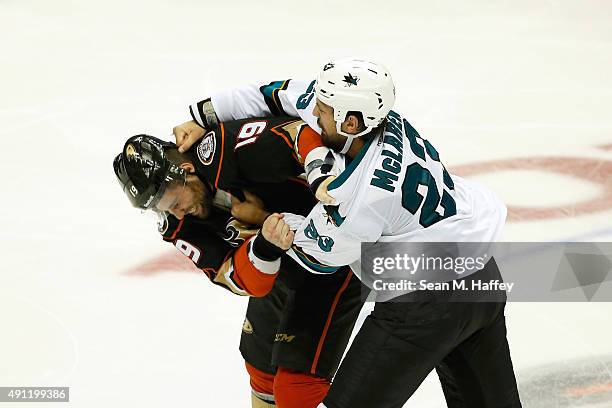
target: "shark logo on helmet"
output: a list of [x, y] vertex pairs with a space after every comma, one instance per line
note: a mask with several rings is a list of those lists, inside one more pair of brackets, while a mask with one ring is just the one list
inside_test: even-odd
[[343, 82], [345, 82], [347, 87], [354, 86], [352, 85], [357, 86], [359, 79], [358, 77], [354, 76], [350, 73], [347, 74], [349, 75], [345, 75], [344, 78]]

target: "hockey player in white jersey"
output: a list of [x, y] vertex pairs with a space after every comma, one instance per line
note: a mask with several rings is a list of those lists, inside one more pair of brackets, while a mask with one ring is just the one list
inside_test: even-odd
[[[331, 167], [328, 155], [320, 149], [305, 161], [318, 171], [316, 181], [329, 174], [338, 176], [326, 186], [333, 203], [318, 204], [306, 218], [285, 215], [285, 219], [297, 233], [290, 256], [317, 273], [331, 273], [339, 266], [350, 264], [357, 274], [369, 273], [360, 269], [361, 242], [407, 241], [430, 242], [495, 241], [499, 236], [506, 217], [505, 207], [487, 188], [449, 174], [445, 169], [435, 148], [418, 134], [405, 118], [391, 110], [395, 100], [395, 92], [390, 74], [383, 66], [363, 60], [348, 59], [327, 63], [314, 82], [281, 81], [260, 87], [247, 87], [219, 93], [191, 107], [192, 116], [200, 126], [206, 127], [213, 121], [282, 113], [301, 116], [313, 129], [321, 132], [323, 143], [352, 159], [346, 164], [338, 155]], [[396, 301], [377, 303], [374, 311], [366, 320], [341, 366], [323, 406], [330, 408], [361, 407], [401, 407], [433, 368], [438, 372], [449, 407], [521, 407], [506, 338], [504, 303], [456, 303], [440, 302], [439, 294], [420, 291], [401, 296]], [[474, 274], [481, 278], [498, 277], [499, 273], [493, 260], [483, 269]], [[180, 142], [199, 131], [188, 124], [174, 129]], [[320, 170], [326, 158], [328, 167]]]

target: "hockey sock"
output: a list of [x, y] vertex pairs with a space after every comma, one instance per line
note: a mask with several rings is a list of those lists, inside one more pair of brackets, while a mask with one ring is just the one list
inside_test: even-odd
[[274, 394], [276, 403], [278, 408], [316, 408], [326, 395], [330, 387], [330, 381], [326, 379], [310, 374], [279, 367], [276, 374], [274, 384]]

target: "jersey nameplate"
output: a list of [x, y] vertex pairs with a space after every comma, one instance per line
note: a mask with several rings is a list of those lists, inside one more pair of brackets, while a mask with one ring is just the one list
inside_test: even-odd
[[395, 184], [399, 179], [399, 174], [401, 170], [403, 147], [403, 135], [401, 117], [396, 113], [391, 111], [387, 117], [387, 124], [383, 136], [383, 142], [386, 148], [382, 151], [381, 155], [386, 157], [382, 161], [381, 168], [377, 168], [374, 172], [374, 176], [369, 184], [393, 193], [396, 188]]

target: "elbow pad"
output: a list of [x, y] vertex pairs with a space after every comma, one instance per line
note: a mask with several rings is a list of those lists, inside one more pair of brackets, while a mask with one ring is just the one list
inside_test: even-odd
[[208, 98], [194, 104], [190, 105], [189, 109], [192, 118], [197, 124], [205, 129], [211, 129], [218, 126], [219, 120], [212, 103], [211, 98]]
[[312, 192], [315, 193], [322, 181], [331, 176], [337, 177], [343, 170], [343, 161], [341, 156], [336, 156], [328, 147], [316, 147], [308, 153], [304, 161], [304, 166], [307, 178], [307, 180]]

